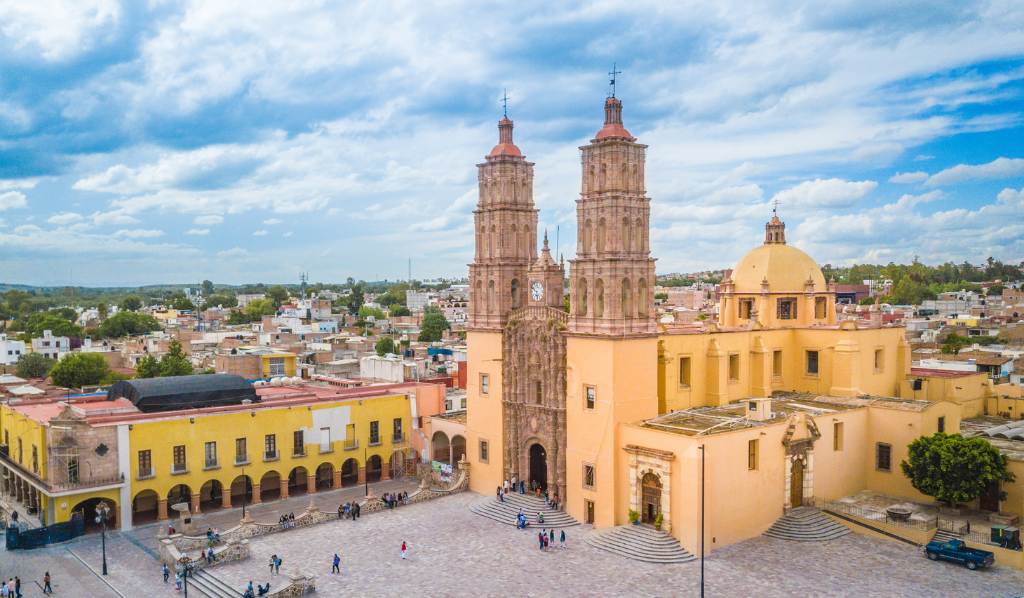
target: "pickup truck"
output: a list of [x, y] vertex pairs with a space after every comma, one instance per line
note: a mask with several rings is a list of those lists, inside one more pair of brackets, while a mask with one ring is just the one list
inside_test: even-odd
[[962, 563], [969, 569], [974, 570], [980, 567], [990, 567], [994, 562], [994, 553], [987, 551], [968, 548], [962, 540], [954, 540], [945, 541], [931, 541], [924, 548], [925, 555], [931, 560], [943, 559]]

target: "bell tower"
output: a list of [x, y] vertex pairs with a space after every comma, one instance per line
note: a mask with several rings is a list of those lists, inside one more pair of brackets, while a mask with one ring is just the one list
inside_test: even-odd
[[561, 264], [555, 262], [551, 255], [548, 240], [547, 233], [545, 232], [540, 256], [531, 266], [528, 273], [529, 289], [529, 306], [542, 306], [563, 309], [564, 305], [563, 289], [564, 285], [564, 270]]
[[504, 326], [511, 311], [528, 304], [527, 271], [537, 256], [536, 243], [537, 211], [532, 200], [533, 163], [527, 161], [513, 141], [513, 122], [506, 115], [498, 122], [499, 138], [498, 143], [485, 158], [485, 162], [478, 164], [479, 201], [474, 214], [475, 236], [475, 261], [469, 265], [470, 293], [468, 325], [470, 329], [485, 330], [499, 330]]

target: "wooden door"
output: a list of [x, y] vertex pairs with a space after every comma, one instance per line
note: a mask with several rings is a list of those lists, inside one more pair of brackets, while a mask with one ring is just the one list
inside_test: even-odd
[[790, 499], [791, 507], [797, 507], [802, 506], [803, 492], [803, 479], [804, 465], [801, 459], [797, 459], [793, 461], [791, 468], [791, 476]]

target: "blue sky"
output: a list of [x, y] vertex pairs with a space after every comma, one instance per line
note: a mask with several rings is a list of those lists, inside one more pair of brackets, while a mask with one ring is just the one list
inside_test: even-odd
[[404, 278], [410, 255], [415, 277], [463, 276], [472, 254], [472, 211], [476, 201], [475, 166], [495, 142], [502, 90], [508, 87], [518, 146], [536, 166], [535, 195], [544, 228], [560, 231], [560, 247], [571, 258], [579, 180], [578, 150], [600, 126], [609, 67], [617, 61], [626, 126], [648, 149], [647, 185], [652, 201], [652, 246], [660, 272], [729, 267], [761, 238], [772, 200], [778, 199], [790, 240], [824, 263], [998, 259], [1024, 260], [1024, 6], [1019, 2], [857, 2], [801, 3], [695, 2], [501, 3], [168, 2], [0, 2], [0, 282], [36, 284], [129, 285], [165, 282], [294, 282], [303, 270], [314, 280]]

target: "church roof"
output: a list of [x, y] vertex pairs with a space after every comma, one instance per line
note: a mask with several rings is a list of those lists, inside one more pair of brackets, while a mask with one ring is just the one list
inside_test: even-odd
[[517, 157], [522, 157], [521, 150], [513, 143], [513, 121], [506, 116], [498, 122], [499, 134], [499, 142], [489, 153], [488, 157], [510, 156]]
[[813, 258], [798, 248], [784, 244], [774, 243], [761, 245], [748, 253], [739, 261], [731, 276], [735, 293], [761, 294], [763, 281], [767, 281], [769, 293], [804, 293], [808, 279], [814, 282], [815, 292], [825, 292], [827, 288], [826, 282], [821, 270]]

